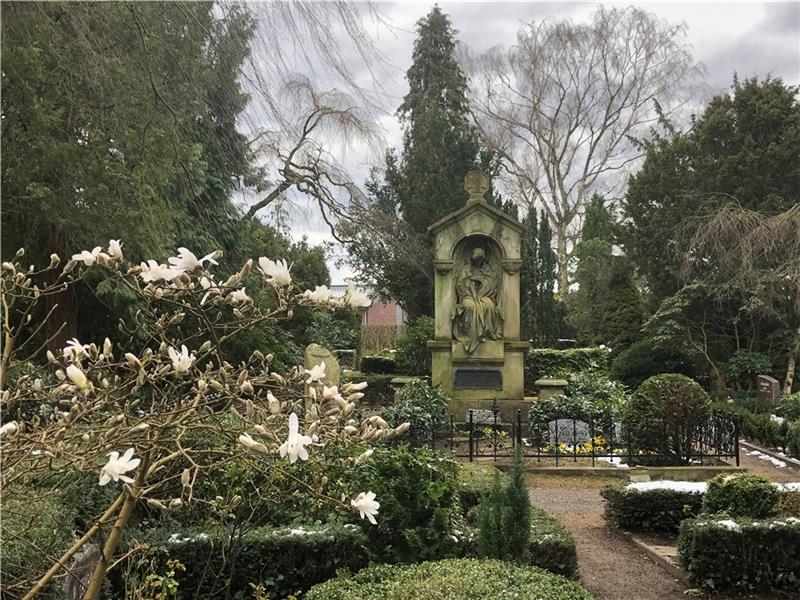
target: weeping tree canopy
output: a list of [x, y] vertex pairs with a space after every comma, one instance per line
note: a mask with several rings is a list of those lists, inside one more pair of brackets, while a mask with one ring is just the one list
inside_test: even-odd
[[685, 221], [683, 228], [687, 250], [681, 273], [687, 279], [699, 279], [707, 283], [757, 291], [760, 311], [768, 315], [777, 316], [785, 320], [788, 334], [786, 338], [787, 372], [784, 387], [787, 393], [791, 390], [796, 362], [800, 349], [800, 202], [780, 214], [769, 215], [728, 203], [707, 217]]

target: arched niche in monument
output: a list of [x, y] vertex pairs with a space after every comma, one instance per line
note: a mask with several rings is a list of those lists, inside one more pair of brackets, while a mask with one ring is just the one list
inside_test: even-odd
[[519, 222], [499, 209], [488, 204], [482, 196], [488, 188], [488, 176], [473, 172], [467, 176], [465, 187], [470, 194], [465, 206], [434, 223], [428, 230], [434, 238], [435, 295], [435, 339], [428, 342], [432, 355], [432, 379], [451, 399], [450, 409], [456, 419], [461, 421], [469, 408], [487, 408], [497, 399], [504, 414], [510, 416], [515, 409], [523, 406], [523, 375], [524, 353], [528, 344], [520, 340], [519, 305], [519, 271], [521, 264], [521, 238], [524, 228]]

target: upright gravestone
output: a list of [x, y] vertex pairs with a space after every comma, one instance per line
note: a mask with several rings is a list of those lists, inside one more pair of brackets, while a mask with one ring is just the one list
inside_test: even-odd
[[496, 399], [504, 419], [512, 418], [516, 408], [525, 408], [523, 397], [524, 355], [529, 343], [520, 340], [519, 282], [521, 262], [521, 239], [524, 228], [517, 220], [487, 202], [484, 197], [489, 188], [489, 177], [483, 172], [470, 172], [465, 179], [465, 188], [469, 195], [466, 205], [431, 225], [427, 230], [434, 238], [435, 298], [435, 339], [427, 342], [432, 354], [432, 379], [451, 399], [450, 412], [459, 417], [471, 408], [489, 408]]
[[780, 384], [778, 380], [770, 376], [764, 375], [759, 375], [757, 379], [758, 396], [759, 404], [762, 406], [771, 408], [775, 406], [780, 395]]
[[325, 374], [321, 382], [326, 386], [339, 385], [340, 381], [341, 371], [339, 363], [335, 356], [324, 346], [315, 343], [311, 343], [305, 348], [304, 363], [304, 368], [310, 370], [321, 363], [325, 363]]

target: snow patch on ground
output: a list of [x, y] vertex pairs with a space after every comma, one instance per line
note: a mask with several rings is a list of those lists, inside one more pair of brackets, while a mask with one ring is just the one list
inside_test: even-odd
[[598, 457], [597, 460], [601, 461], [605, 461], [618, 468], [629, 468], [629, 465], [623, 462], [621, 457], [615, 457]]
[[670, 490], [679, 492], [696, 493], [705, 493], [707, 486], [706, 482], [674, 481], [650, 481], [646, 482], [637, 482], [628, 484], [625, 489], [631, 489], [639, 491], [664, 490]]
[[764, 461], [769, 462], [778, 468], [783, 468], [787, 466], [787, 463], [784, 461], [756, 450], [749, 451], [745, 450], [744, 453]]

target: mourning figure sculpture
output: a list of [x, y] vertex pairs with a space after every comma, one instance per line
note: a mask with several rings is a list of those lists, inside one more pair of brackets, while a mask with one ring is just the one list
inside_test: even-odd
[[472, 250], [470, 262], [464, 266], [456, 282], [457, 304], [453, 320], [453, 332], [455, 339], [461, 342], [466, 352], [471, 354], [482, 341], [502, 339], [502, 314], [497, 304], [498, 286], [497, 276], [486, 259], [486, 254], [483, 248], [477, 247]]

